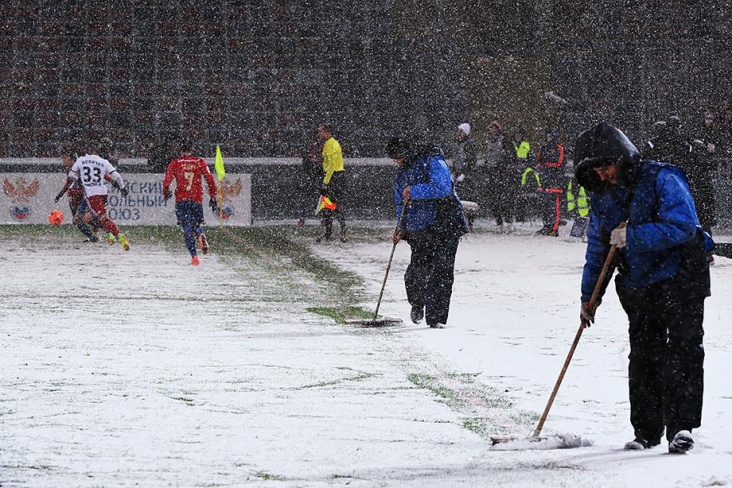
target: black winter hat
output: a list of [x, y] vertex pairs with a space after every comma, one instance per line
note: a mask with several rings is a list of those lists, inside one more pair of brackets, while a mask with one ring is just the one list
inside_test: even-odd
[[413, 145], [408, 139], [398, 136], [394, 136], [389, 142], [386, 146], [385, 150], [388, 156], [392, 159], [400, 159], [408, 157], [413, 154]]
[[623, 132], [611, 125], [603, 122], [579, 135], [575, 144], [574, 154], [575, 158], [575, 176], [579, 184], [589, 191], [600, 191], [604, 186], [603, 182], [594, 170], [599, 167], [622, 164], [621, 182], [628, 185], [634, 178], [635, 172], [640, 162], [640, 153], [636, 147]]

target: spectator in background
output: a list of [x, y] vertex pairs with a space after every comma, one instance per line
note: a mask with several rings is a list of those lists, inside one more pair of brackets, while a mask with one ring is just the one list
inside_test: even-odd
[[727, 101], [722, 101], [719, 106], [718, 110], [714, 116], [713, 128], [716, 134], [717, 144], [716, 149], [716, 153], [723, 170], [729, 175], [732, 170], [732, 164], [730, 164], [732, 159], [732, 112]]
[[[644, 154], [645, 159], [653, 159], [670, 163], [680, 167], [686, 175], [701, 226], [707, 233], [712, 234], [712, 229], [716, 224], [716, 200], [714, 182], [717, 176], [717, 166], [716, 161], [702, 140], [693, 139], [682, 132], [682, 124], [679, 116], [670, 116], [664, 124], [656, 123], [661, 129], [660, 135], [649, 141], [647, 150]], [[711, 250], [708, 254], [710, 263], [715, 262]]]
[[679, 116], [671, 116], [665, 121], [656, 122], [657, 135], [648, 142], [643, 158], [670, 163], [680, 167], [686, 175], [699, 219], [703, 228], [711, 235], [712, 228], [716, 223], [716, 202], [714, 186], [717, 169], [716, 161], [710, 154], [707, 147], [703, 141], [690, 138], [682, 132], [682, 124]]
[[541, 185], [539, 192], [541, 200], [541, 208], [543, 227], [536, 234], [557, 237], [561, 220], [561, 212], [564, 189], [566, 188], [565, 165], [565, 153], [563, 145], [559, 141], [559, 131], [554, 128], [548, 128], [546, 132], [546, 141], [539, 149], [536, 160], [536, 165]]
[[333, 135], [331, 127], [327, 124], [321, 124], [318, 128], [318, 135], [323, 144], [322, 154], [324, 174], [320, 191], [321, 195], [329, 198], [336, 206], [335, 210], [323, 209], [322, 223], [325, 228], [324, 235], [316, 239], [317, 243], [323, 239], [332, 241], [332, 225], [334, 217], [340, 223], [341, 231], [341, 242], [347, 242], [346, 223], [342, 208], [342, 197], [344, 189], [344, 161], [340, 144]]
[[503, 142], [499, 136], [501, 131], [501, 125], [499, 121], [494, 119], [490, 123], [488, 127], [488, 132], [485, 144], [485, 159], [480, 168], [477, 178], [480, 182], [479, 197], [481, 201], [481, 207], [488, 209], [498, 225], [498, 220], [496, 208], [496, 202], [499, 197], [492, 186], [497, 179], [496, 175], [499, 161], [503, 157], [505, 149]]
[[[522, 127], [518, 127], [513, 130], [512, 139], [513, 150], [511, 166], [515, 169], [516, 177], [514, 181], [514, 210], [516, 222], [525, 221], [528, 213], [526, 199], [525, 189], [527, 179], [523, 177], [525, 171], [531, 169], [533, 172], [533, 165], [529, 164], [530, 159], [531, 147], [529, 142], [525, 137], [525, 132]], [[535, 196], [535, 192], [531, 192], [531, 197]]]
[[[690, 157], [685, 163], [678, 165], [685, 171], [690, 186], [690, 190], [694, 199], [698, 216], [703, 229], [712, 236], [712, 228], [717, 225], [716, 205], [715, 182], [718, 176], [717, 163], [714, 155], [709, 153], [703, 141], [696, 139], [691, 140], [692, 150]], [[715, 262], [711, 251], [709, 257], [710, 263]]]
[[643, 155], [644, 158], [679, 165], [681, 161], [689, 157], [691, 150], [691, 143], [681, 134], [681, 122], [679, 116], [671, 116], [666, 120], [657, 121], [654, 125], [654, 136], [647, 143]]
[[216, 200], [217, 190], [215, 180], [205, 160], [193, 155], [193, 144], [191, 140], [186, 139], [181, 142], [181, 156], [171, 161], [167, 167], [163, 183], [163, 196], [167, 201], [171, 196], [170, 185], [175, 179], [175, 209], [178, 222], [182, 229], [185, 244], [191, 256], [191, 265], [198, 266], [200, 262], [196, 248], [197, 241], [203, 254], [208, 254], [210, 248], [202, 227], [204, 220], [202, 203], [203, 197], [202, 183], [205, 179], [208, 188], [209, 196], [209, 205], [215, 213], [218, 209]]
[[720, 102], [718, 111], [715, 117], [715, 125], [717, 126], [717, 130], [724, 132], [726, 132], [728, 136], [732, 128], [732, 110], [729, 106], [729, 102], [725, 100], [725, 101]]
[[302, 227], [305, 223], [306, 216], [314, 208], [322, 181], [324, 176], [323, 171], [323, 142], [320, 137], [317, 129], [315, 129], [309, 138], [302, 154], [302, 173], [300, 183], [300, 211], [298, 223], [298, 227]]
[[[452, 172], [458, 193], [463, 200], [477, 202], [478, 200], [478, 189], [479, 183], [477, 180], [477, 149], [471, 137], [471, 127], [469, 123], [462, 123], [457, 126], [456, 141], [456, 149], [453, 161]], [[472, 230], [476, 213], [472, 212], [468, 215], [469, 227]]]
[[499, 231], [506, 232], [513, 230], [513, 208], [515, 201], [515, 194], [512, 190], [520, 175], [514, 175], [512, 168], [512, 154], [514, 150], [510, 141], [504, 136], [502, 124], [497, 119], [489, 124], [486, 148], [486, 166], [487, 174], [486, 195], [491, 213], [495, 219]]
[[525, 139], [525, 131], [521, 126], [514, 129], [512, 137], [512, 143], [515, 155], [514, 163], [521, 173], [528, 165], [528, 161], [531, 149], [530, 143]]
[[705, 145], [706, 149], [709, 154], [714, 155], [716, 152], [718, 144], [718, 135], [716, 134], [716, 130], [714, 126], [714, 113], [710, 110], [705, 110], [703, 113], [703, 123], [700, 134], [701, 138]]
[[589, 223], [590, 201], [585, 188], [579, 184], [574, 176], [571, 176], [567, 186], [566, 196], [567, 204], [567, 212], [570, 218], [574, 217], [574, 222], [570, 231], [570, 237], [585, 239], [587, 228]]

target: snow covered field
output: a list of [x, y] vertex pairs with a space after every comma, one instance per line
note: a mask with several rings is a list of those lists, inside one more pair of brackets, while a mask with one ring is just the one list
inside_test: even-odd
[[[203, 256], [201, 267], [190, 267], [181, 241], [174, 247], [132, 240], [132, 250], [78, 243], [78, 236], [39, 242], [29, 238], [0, 240], [0, 487], [199, 486], [365, 487], [538, 486], [560, 487], [721, 486], [732, 484], [732, 383], [727, 376], [732, 368], [732, 303], [732, 261], [720, 257], [712, 270], [713, 296], [707, 301], [705, 405], [703, 427], [695, 432], [697, 447], [686, 456], [668, 455], [665, 444], [645, 452], [624, 452], [620, 447], [633, 436], [628, 420], [626, 373], [627, 341], [625, 319], [612, 287], [598, 312], [596, 324], [584, 334], [546, 424], [544, 434], [571, 433], [592, 441], [593, 446], [567, 450], [532, 449], [520, 442], [510, 451], [491, 449], [489, 434], [529, 435], [545, 405], [578, 326], [579, 286], [584, 244], [534, 236], [528, 228], [513, 235], [478, 233], [465, 237], [458, 251], [454, 297], [448, 328], [440, 331], [409, 323], [385, 329], [355, 329], [305, 310], [331, 300], [314, 292], [314, 275], [253, 255], [217, 255]], [[367, 302], [356, 304], [373, 310], [391, 247], [390, 242], [312, 245], [313, 252], [365, 277]], [[402, 278], [409, 254], [407, 244], [398, 245], [382, 305], [382, 314], [409, 319]]]

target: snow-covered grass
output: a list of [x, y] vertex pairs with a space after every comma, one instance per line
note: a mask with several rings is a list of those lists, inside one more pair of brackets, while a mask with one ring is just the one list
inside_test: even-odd
[[593, 446], [558, 450], [523, 442], [512, 443], [510, 452], [490, 447], [490, 435], [528, 436], [542, 412], [578, 326], [579, 279], [585, 245], [564, 239], [534, 237], [529, 225], [510, 235], [500, 235], [485, 227], [463, 239], [458, 252], [455, 289], [448, 328], [440, 331], [409, 323], [402, 278], [409, 254], [408, 245], [398, 244], [381, 308], [383, 315], [403, 317], [405, 324], [387, 328], [353, 328], [333, 320], [356, 309], [373, 310], [391, 249], [388, 225], [353, 229], [351, 243], [313, 244], [314, 229], [283, 226], [208, 230], [214, 253], [202, 257], [200, 267], [191, 267], [180, 237], [173, 228], [128, 228], [132, 249], [83, 242], [69, 226], [0, 226], [0, 486], [422, 486], [720, 486], [732, 483], [732, 443], [726, 429], [732, 419], [732, 331], [729, 327], [732, 261], [717, 257], [706, 315], [706, 389], [703, 427], [694, 432], [698, 446], [686, 456], [667, 455], [665, 444], [647, 452], [624, 452], [620, 447], [633, 436], [628, 422], [626, 321], [613, 291], [608, 293], [598, 313], [596, 325], [585, 331], [543, 431], [547, 435], [570, 433], [592, 442]]

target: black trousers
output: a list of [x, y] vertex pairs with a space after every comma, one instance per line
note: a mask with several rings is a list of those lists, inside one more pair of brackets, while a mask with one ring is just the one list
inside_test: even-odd
[[428, 325], [434, 325], [438, 323], [447, 324], [454, 277], [454, 268], [455, 258], [459, 242], [459, 237], [448, 235], [439, 234], [429, 229], [409, 232], [407, 236], [411, 251], [411, 259], [405, 273], [405, 284], [407, 296], [410, 305], [418, 307], [425, 307], [425, 317]]
[[520, 191], [519, 181], [520, 183], [521, 173], [516, 174], [509, 169], [502, 169], [495, 173], [495, 178], [491, 182], [490, 189], [488, 190], [490, 211], [495, 219], [497, 225], [501, 225], [505, 223], [510, 224], [514, 221], [515, 207]]
[[701, 425], [704, 379], [703, 363], [704, 359], [703, 334], [704, 297], [685, 297], [675, 278], [639, 289], [630, 289], [618, 284], [617, 291], [621, 303], [629, 318], [630, 353], [628, 374], [629, 380], [630, 417], [636, 436], [651, 441], [660, 440], [665, 428], [667, 440], [671, 440], [679, 430], [690, 430]]
[[342, 195], [345, 188], [344, 171], [333, 173], [328, 188], [327, 196], [332, 202], [336, 204], [336, 209], [331, 211], [324, 208], [321, 212], [322, 216], [321, 224], [325, 226], [325, 238], [330, 239], [332, 235], [332, 227], [334, 217], [339, 223], [341, 228], [341, 232], [344, 233], [346, 228], [345, 216], [342, 209]]

